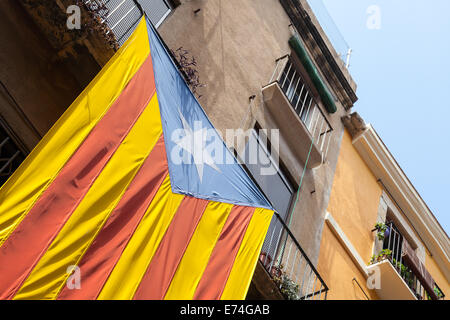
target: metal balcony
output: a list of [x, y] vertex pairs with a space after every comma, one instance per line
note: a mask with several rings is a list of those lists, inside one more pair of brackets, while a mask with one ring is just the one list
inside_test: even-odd
[[319, 166], [326, 157], [330, 143], [333, 130], [327, 119], [315, 100], [312, 92], [303, 78], [298, 64], [291, 56], [287, 55], [276, 60], [276, 66], [272, 76], [268, 85], [262, 88], [262, 92], [266, 108], [275, 124], [280, 130], [282, 136], [285, 136], [290, 147], [303, 163], [305, 163], [307, 168], [313, 168]]
[[271, 222], [260, 256], [260, 261], [278, 287], [285, 298], [291, 300], [326, 300], [327, 296], [328, 288], [323, 280], [307, 256], [298, 242], [282, 219], [276, 213]]
[[[391, 300], [439, 300], [444, 298], [444, 294], [434, 281], [407, 241], [400, 232], [393, 222], [386, 223], [386, 229], [384, 239], [380, 240], [377, 237], [377, 247], [383, 250], [375, 254], [372, 263], [368, 268], [370, 273], [377, 268], [381, 278], [380, 288], [376, 292], [382, 299]], [[383, 259], [377, 258], [380, 253], [383, 255]]]
[[109, 29], [107, 33], [112, 32], [120, 46], [125, 42], [132, 33], [140, 20], [142, 16], [140, 9], [136, 4], [138, 2], [156, 28], [162, 23], [172, 10], [170, 4], [165, 0], [155, 0], [151, 1], [147, 0], [143, 1], [129, 0], [84, 0], [84, 2], [89, 9], [98, 13], [101, 17], [101, 22], [106, 24]]

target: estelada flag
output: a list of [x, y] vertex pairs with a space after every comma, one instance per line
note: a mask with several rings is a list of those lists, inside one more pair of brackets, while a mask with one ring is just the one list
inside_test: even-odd
[[[213, 138], [221, 139], [185, 82], [152, 26], [143, 17], [134, 33], [68, 109], [0, 190], [0, 299], [241, 299], [245, 298], [273, 212], [272, 207], [221, 140], [221, 152], [234, 161], [218, 164], [207, 151], [206, 140]], [[177, 154], [190, 161], [175, 161]], [[194, 139], [199, 134], [210, 138]]]

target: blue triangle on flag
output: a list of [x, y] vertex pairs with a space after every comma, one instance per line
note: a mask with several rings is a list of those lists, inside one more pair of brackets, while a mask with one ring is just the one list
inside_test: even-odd
[[160, 110], [172, 189], [174, 193], [184, 194], [198, 198], [220, 202], [231, 203], [237, 205], [274, 209], [244, 169], [237, 161], [213, 126], [199, 103], [187, 85], [147, 17], [147, 23], [157, 94]]

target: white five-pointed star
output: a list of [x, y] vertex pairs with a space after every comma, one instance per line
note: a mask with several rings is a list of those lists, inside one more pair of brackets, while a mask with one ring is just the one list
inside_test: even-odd
[[219, 172], [221, 172], [214, 162], [213, 158], [210, 155], [205, 148], [206, 142], [206, 129], [202, 127], [201, 129], [194, 132], [184, 117], [179, 109], [179, 112], [182, 122], [185, 134], [186, 135], [174, 143], [192, 155], [200, 180], [202, 183], [204, 163]]

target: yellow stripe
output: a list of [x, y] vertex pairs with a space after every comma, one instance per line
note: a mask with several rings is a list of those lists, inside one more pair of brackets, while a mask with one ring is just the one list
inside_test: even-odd
[[189, 300], [193, 298], [196, 289], [199, 282], [208, 263], [211, 254], [216, 244], [226, 220], [233, 206], [232, 204], [228, 204], [216, 202], [209, 202], [207, 207], [186, 250], [165, 296], [166, 300]]
[[99, 120], [121, 93], [123, 89], [148, 56], [150, 51], [145, 19], [143, 19], [137, 29], [129, 39], [67, 110], [55, 124], [13, 175], [0, 190], [0, 246], [21, 221], [42, 193], [53, 180], [61, 169]]
[[98, 299], [116, 299], [125, 300], [132, 299], [146, 271], [146, 270], [175, 214], [184, 196], [179, 194], [172, 193], [169, 176], [163, 183], [142, 220], [124, 251], [99, 295]]
[[109, 162], [107, 164], [88, 192], [36, 266], [17, 294], [14, 299], [55, 299], [64, 285], [69, 274], [66, 273], [69, 266], [78, 264], [83, 255], [101, 228], [135, 176], [145, 159], [153, 148], [162, 133], [162, 128], [160, 118], [157, 98], [155, 94], [151, 101]]
[[221, 297], [221, 300], [241, 300], [245, 299], [259, 256], [273, 213], [273, 211], [257, 208], [254, 213], [247, 230], [237, 255], [232, 269]]

